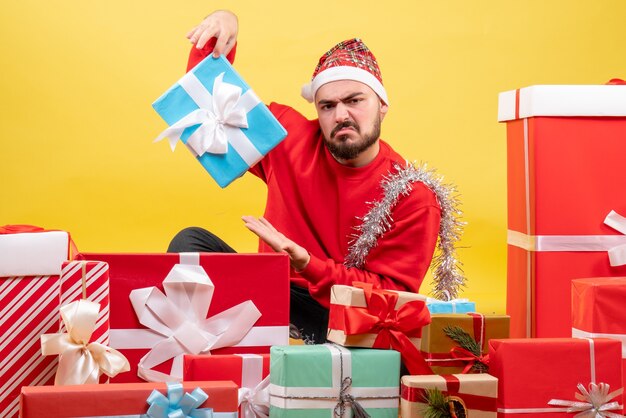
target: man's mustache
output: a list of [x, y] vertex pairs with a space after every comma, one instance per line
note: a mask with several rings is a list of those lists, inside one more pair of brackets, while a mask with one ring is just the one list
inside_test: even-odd
[[331, 138], [334, 138], [337, 132], [342, 129], [345, 128], [351, 127], [355, 129], [358, 134], [359, 130], [359, 127], [355, 122], [351, 121], [343, 121], [335, 126], [331, 132], [330, 135]]

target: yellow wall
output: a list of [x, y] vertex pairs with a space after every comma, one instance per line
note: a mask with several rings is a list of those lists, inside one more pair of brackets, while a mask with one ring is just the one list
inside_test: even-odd
[[481, 312], [505, 311], [506, 231], [505, 127], [496, 122], [497, 92], [534, 84], [595, 84], [626, 74], [626, 55], [624, 51], [626, 3], [620, 0], [593, 2], [565, 0], [551, 1], [343, 1], [226, 1], [218, 5], [212, 2], [189, 0], [183, 2], [135, 0], [82, 1], [68, 0], [53, 2], [23, 0], [4, 3], [0, 17], [0, 139], [0, 224], [24, 223], [69, 230], [82, 251], [163, 252], [171, 236], [185, 225], [201, 225], [213, 230], [242, 253], [256, 251], [256, 238], [242, 226], [241, 214], [262, 215], [265, 193], [264, 184], [249, 175], [222, 191], [182, 146], [172, 154], [166, 143], [152, 144], [152, 140], [165, 126], [149, 104], [183, 74], [189, 45], [183, 35], [214, 7], [230, 8], [239, 14], [241, 27], [236, 67], [261, 98], [291, 104], [311, 117], [314, 109], [299, 97], [300, 86], [307, 81], [320, 55], [339, 40], [355, 36], [363, 38], [379, 60], [392, 106], [383, 126], [383, 136], [408, 159], [429, 162], [460, 188], [467, 226], [461, 252], [469, 282], [465, 295], [477, 301]]

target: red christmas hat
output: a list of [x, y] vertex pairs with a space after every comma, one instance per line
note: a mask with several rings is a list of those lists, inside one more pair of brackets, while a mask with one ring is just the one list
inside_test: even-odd
[[352, 80], [362, 82], [368, 86], [387, 104], [389, 104], [386, 92], [383, 86], [380, 70], [374, 55], [358, 37], [338, 43], [321, 57], [312, 77], [311, 82], [303, 86], [301, 94], [307, 101], [313, 102], [315, 97], [316, 91], [323, 85], [329, 82], [340, 80]]

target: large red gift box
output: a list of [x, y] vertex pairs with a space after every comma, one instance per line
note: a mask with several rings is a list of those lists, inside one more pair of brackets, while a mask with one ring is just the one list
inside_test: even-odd
[[[95, 384], [39, 387], [23, 387], [21, 397], [21, 418], [56, 418], [99, 417], [144, 416], [149, 407], [147, 400], [153, 390], [157, 390], [167, 397], [166, 383], [127, 383], [118, 384], [99, 385]], [[237, 404], [237, 388], [233, 382], [225, 381], [215, 381], [209, 382], [200, 381], [196, 382], [183, 382], [184, 393], [192, 393], [194, 389], [199, 387], [208, 395], [208, 399], [199, 408], [211, 408], [218, 413], [223, 413], [222, 417], [236, 418]]]
[[53, 333], [59, 331], [59, 278], [62, 263], [69, 258], [70, 237], [68, 233], [63, 231], [45, 231], [40, 228], [20, 226], [0, 226], [0, 416], [8, 418], [17, 417], [19, 409], [19, 396], [21, 385], [41, 385], [53, 383], [58, 360], [56, 356], [42, 357], [40, 349], [40, 335], [47, 333]]
[[570, 281], [577, 278], [626, 275], [626, 266], [610, 266], [607, 250], [626, 244], [626, 236], [604, 223], [605, 217], [613, 211], [626, 216], [626, 178], [623, 160], [626, 150], [626, 87], [614, 85], [582, 86], [534, 86], [499, 94], [499, 122], [507, 121], [508, 236], [507, 312], [511, 317], [511, 337], [569, 337], [571, 325]]
[[[239, 399], [240, 405], [239, 418], [256, 418], [255, 409], [269, 413], [269, 394], [268, 390], [269, 378], [270, 354], [226, 354], [224, 355], [184, 355], [183, 381], [211, 380], [232, 380], [239, 388]], [[258, 402], [267, 401], [267, 405]]]
[[[506, 339], [490, 341], [490, 374], [498, 378], [498, 417], [518, 416], [522, 413], [528, 416], [538, 416], [548, 418], [563, 418], [567, 403], [581, 401], [575, 397], [575, 393], [581, 394], [579, 383], [586, 390], [590, 390], [590, 383], [608, 384], [611, 393], [622, 388], [621, 357], [621, 345], [619, 341], [607, 339], [539, 338], [535, 339]], [[609, 400], [621, 403], [621, 395]], [[621, 414], [621, 404], [618, 408], [609, 412]], [[557, 404], [550, 404], [555, 399]]]
[[[240, 303], [251, 301], [260, 313], [260, 317], [241, 341], [235, 345], [209, 350], [213, 354], [254, 353], [268, 353], [271, 345], [288, 344], [289, 314], [289, 267], [288, 256], [284, 254], [233, 254], [211, 253], [153, 254], [107, 254], [81, 253], [76, 258], [103, 261], [109, 264], [111, 306], [110, 311], [110, 346], [125, 355], [131, 364], [131, 371], [114, 377], [111, 382], [142, 382], [137, 374], [140, 361], [146, 355], [161, 356], [151, 348], [166, 341], [165, 336], [154, 331], [141, 324], [130, 298], [132, 290], [154, 287], [160, 290], [149, 292], [160, 297], [163, 290], [162, 281], [181, 266], [199, 266], [201, 275], [207, 275], [215, 287], [206, 318], [211, 318]], [[182, 374], [182, 356], [177, 356], [172, 368], [172, 360], [167, 358], [153, 370], [164, 373]], [[186, 354], [199, 354], [202, 347], [196, 346]], [[164, 330], [172, 335], [185, 327], [178, 330]], [[178, 306], [177, 310], [185, 310], [187, 306]]]

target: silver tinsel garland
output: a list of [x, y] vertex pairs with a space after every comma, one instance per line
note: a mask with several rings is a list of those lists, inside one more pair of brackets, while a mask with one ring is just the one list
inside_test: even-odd
[[409, 195], [415, 182], [421, 182], [434, 192], [441, 208], [441, 219], [437, 249], [432, 262], [434, 280], [432, 293], [435, 298], [445, 300], [457, 298], [461, 287], [465, 287], [465, 278], [456, 254], [456, 246], [462, 234], [465, 223], [460, 220], [461, 213], [456, 187], [450, 184], [444, 184], [442, 176], [437, 174], [434, 169], [427, 169], [426, 163], [417, 167], [408, 162], [404, 168], [399, 165], [394, 166], [395, 172], [386, 175], [380, 183], [384, 194], [381, 200], [371, 203], [371, 208], [363, 218], [358, 218], [363, 222], [355, 228], [358, 232], [353, 235], [349, 251], [344, 263], [345, 267], [353, 267], [362, 268], [370, 250], [376, 246], [378, 238], [388, 231], [393, 223], [392, 210], [402, 196]]

